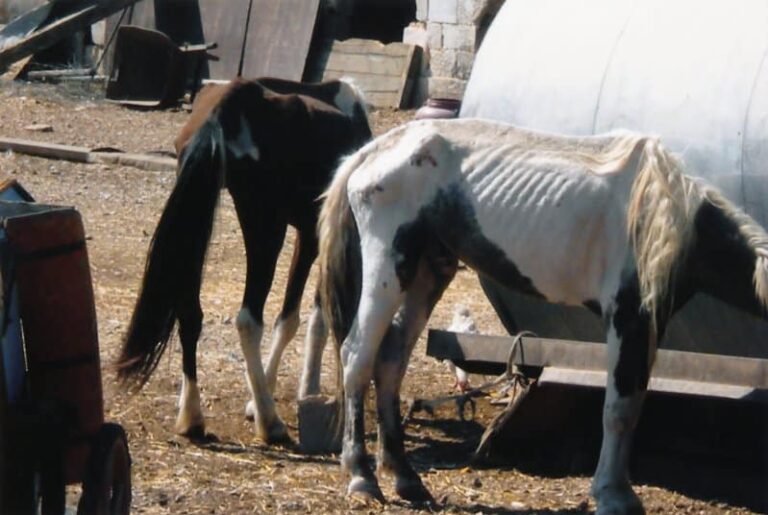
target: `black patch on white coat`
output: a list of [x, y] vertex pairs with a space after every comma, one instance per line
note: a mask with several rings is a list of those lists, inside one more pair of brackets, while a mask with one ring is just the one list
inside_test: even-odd
[[624, 276], [620, 287], [615, 298], [615, 307], [609, 315], [619, 341], [619, 358], [614, 373], [615, 386], [621, 398], [646, 390], [650, 372], [649, 365], [650, 321], [650, 315], [641, 305], [639, 282], [637, 271], [631, 273]]
[[738, 225], [719, 208], [705, 200], [699, 208], [694, 219], [695, 231], [695, 242], [689, 252], [686, 262], [686, 271], [691, 277], [695, 289], [701, 290], [756, 316], [765, 317], [766, 313], [756, 296], [753, 280], [757, 256], [739, 230]]
[[459, 184], [454, 183], [438, 190], [433, 200], [422, 207], [414, 221], [403, 225], [397, 230], [393, 243], [397, 275], [404, 291], [413, 281], [419, 260], [425, 250], [436, 243], [443, 245], [452, 255], [457, 257], [474, 269], [492, 278], [507, 288], [538, 297], [545, 298], [534, 286], [531, 279], [522, 274], [514, 263], [510, 261], [504, 252], [484, 235], [475, 215], [474, 208]]

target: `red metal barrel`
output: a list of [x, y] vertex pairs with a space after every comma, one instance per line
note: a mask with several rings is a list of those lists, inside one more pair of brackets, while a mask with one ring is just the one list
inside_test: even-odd
[[19, 291], [20, 309], [26, 349], [31, 394], [34, 400], [53, 400], [62, 402], [72, 409], [75, 418], [74, 431], [70, 433], [65, 454], [65, 479], [68, 484], [81, 482], [89, 449], [89, 438], [96, 434], [104, 420], [101, 378], [95, 306], [83, 226], [79, 213], [71, 208], [51, 208], [5, 219], [5, 228], [14, 253]]

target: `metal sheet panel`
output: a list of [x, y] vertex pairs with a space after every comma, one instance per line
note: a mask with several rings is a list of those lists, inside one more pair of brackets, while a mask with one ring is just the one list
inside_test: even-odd
[[247, 36], [245, 57], [242, 74], [247, 77], [268, 76], [301, 81], [318, 13], [319, 0], [252, 0], [252, 7]]
[[[768, 218], [768, 35], [768, 0], [713, 1], [677, 0], [632, 0], [576, 2], [568, 0], [508, 0], [492, 25], [479, 52], [466, 92], [461, 117], [481, 116], [541, 130], [575, 134], [589, 134], [617, 128], [627, 128], [660, 135], [666, 146], [682, 155], [690, 171], [714, 183], [765, 226]], [[671, 323], [663, 344], [670, 348], [767, 358], [768, 323], [749, 317], [713, 299], [698, 295]], [[524, 297], [491, 284], [486, 286], [506, 304], [521, 329], [532, 329], [542, 336], [589, 340], [602, 325], [585, 310], [533, 303]]]
[[575, 134], [591, 134], [604, 73], [616, 43], [631, 12], [632, 0], [594, 0], [586, 9], [584, 3], [555, 0], [522, 1], [508, 0], [495, 19], [477, 56], [464, 99], [462, 116], [474, 116], [507, 120], [519, 125], [538, 129]]
[[744, 201], [744, 205], [748, 213], [757, 219], [764, 227], [768, 227], [768, 181], [765, 177], [768, 173], [768, 48], [763, 55], [760, 70], [752, 86], [751, 99], [746, 118], [743, 139], [743, 150], [742, 164]]
[[768, 4], [763, 0], [744, 0], [734, 3], [679, 0], [668, 2], [653, 0], [634, 10], [626, 29], [617, 44], [614, 56], [606, 70], [594, 132], [603, 132], [618, 128], [628, 128], [661, 135], [666, 146], [680, 153], [689, 170], [721, 188], [729, 198], [743, 204], [741, 177], [743, 133], [753, 87], [768, 43]]
[[214, 0], [200, 1], [200, 9], [202, 18], [203, 38], [206, 43], [216, 43], [218, 47], [208, 53], [218, 56], [218, 61], [208, 61], [209, 77], [216, 79], [230, 79], [237, 76], [240, 64], [241, 54], [246, 35], [246, 25], [249, 0], [227, 0], [227, 8], [222, 8], [220, 1]]
[[186, 44], [216, 43], [217, 47], [209, 53], [217, 58], [208, 62], [203, 77], [217, 79], [231, 79], [238, 75], [242, 50], [246, 35], [248, 7], [250, 0], [227, 0], [226, 5], [217, 0], [145, 0], [137, 4], [131, 16], [127, 22], [142, 27], [155, 29], [165, 33], [178, 45]]

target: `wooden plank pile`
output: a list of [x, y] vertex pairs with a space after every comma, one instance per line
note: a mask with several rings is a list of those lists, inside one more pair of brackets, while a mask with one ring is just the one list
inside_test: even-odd
[[329, 49], [318, 57], [315, 63], [316, 68], [322, 70], [322, 79], [327, 80], [348, 77], [353, 78], [364, 91], [368, 102], [373, 106], [403, 108], [408, 106], [421, 57], [421, 47], [403, 43], [393, 43], [386, 45], [375, 40], [357, 39], [350, 39], [345, 41], [334, 41]]

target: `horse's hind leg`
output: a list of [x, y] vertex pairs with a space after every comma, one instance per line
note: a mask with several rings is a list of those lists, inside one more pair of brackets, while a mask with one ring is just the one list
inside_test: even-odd
[[204, 436], [204, 420], [202, 412], [196, 370], [196, 356], [197, 344], [201, 333], [203, 316], [199, 301], [199, 287], [194, 294], [190, 294], [186, 300], [182, 302], [182, 306], [179, 310], [179, 332], [182, 349], [182, 363], [183, 373], [181, 391], [179, 398], [179, 410], [175, 425], [175, 429], [177, 433], [193, 438], [199, 438]]
[[[367, 245], [363, 242], [363, 285], [356, 318], [341, 348], [341, 360], [343, 367], [344, 395], [344, 434], [341, 460], [342, 466], [351, 476], [348, 487], [348, 494], [358, 494], [384, 500], [375, 476], [369, 465], [365, 443], [364, 408], [365, 394], [373, 376], [374, 366], [380, 346], [395, 313], [403, 298], [391, 253], [380, 252], [376, 245]], [[370, 248], [375, 252], [365, 253]]]
[[630, 485], [628, 473], [632, 436], [639, 418], [655, 353], [657, 339], [651, 327], [649, 314], [641, 307], [636, 280], [629, 282], [619, 290], [613, 304], [604, 309], [608, 327], [607, 349], [608, 355], [608, 377], [603, 413], [603, 437], [598, 466], [593, 481], [592, 492], [598, 503], [598, 514], [644, 513], [642, 504]]
[[323, 316], [319, 293], [316, 291], [314, 302], [313, 310], [310, 316], [305, 339], [304, 354], [304, 365], [301, 377], [298, 396], [299, 400], [312, 395], [320, 394], [320, 376], [323, 351], [328, 338], [328, 328]]
[[404, 436], [400, 411], [400, 389], [411, 353], [419, 336], [423, 330], [434, 306], [454, 276], [457, 268], [457, 259], [442, 253], [429, 255], [420, 260], [415, 278], [408, 288], [404, 303], [388, 331], [379, 353], [375, 371], [379, 436], [378, 441], [378, 469], [393, 472], [396, 479], [396, 492], [401, 498], [414, 502], [432, 501], [432, 497], [408, 461], [405, 453]]
[[236, 322], [246, 366], [247, 383], [251, 392], [257, 434], [268, 443], [284, 441], [288, 438], [286, 427], [277, 414], [274, 401], [268, 387], [261, 359], [260, 347], [263, 330], [263, 310], [273, 278], [276, 264], [287, 226], [282, 220], [275, 219], [274, 212], [268, 209], [253, 209], [253, 196], [240, 197], [240, 191], [232, 192], [243, 232], [246, 249], [247, 263], [246, 283], [242, 307], [237, 317]]
[[274, 394], [279, 366], [285, 348], [295, 335], [299, 324], [299, 314], [302, 294], [312, 265], [317, 255], [318, 245], [314, 224], [310, 224], [308, 227], [299, 229], [295, 243], [293, 256], [288, 279], [284, 301], [273, 330], [271, 347], [266, 372], [267, 383], [270, 391]]

